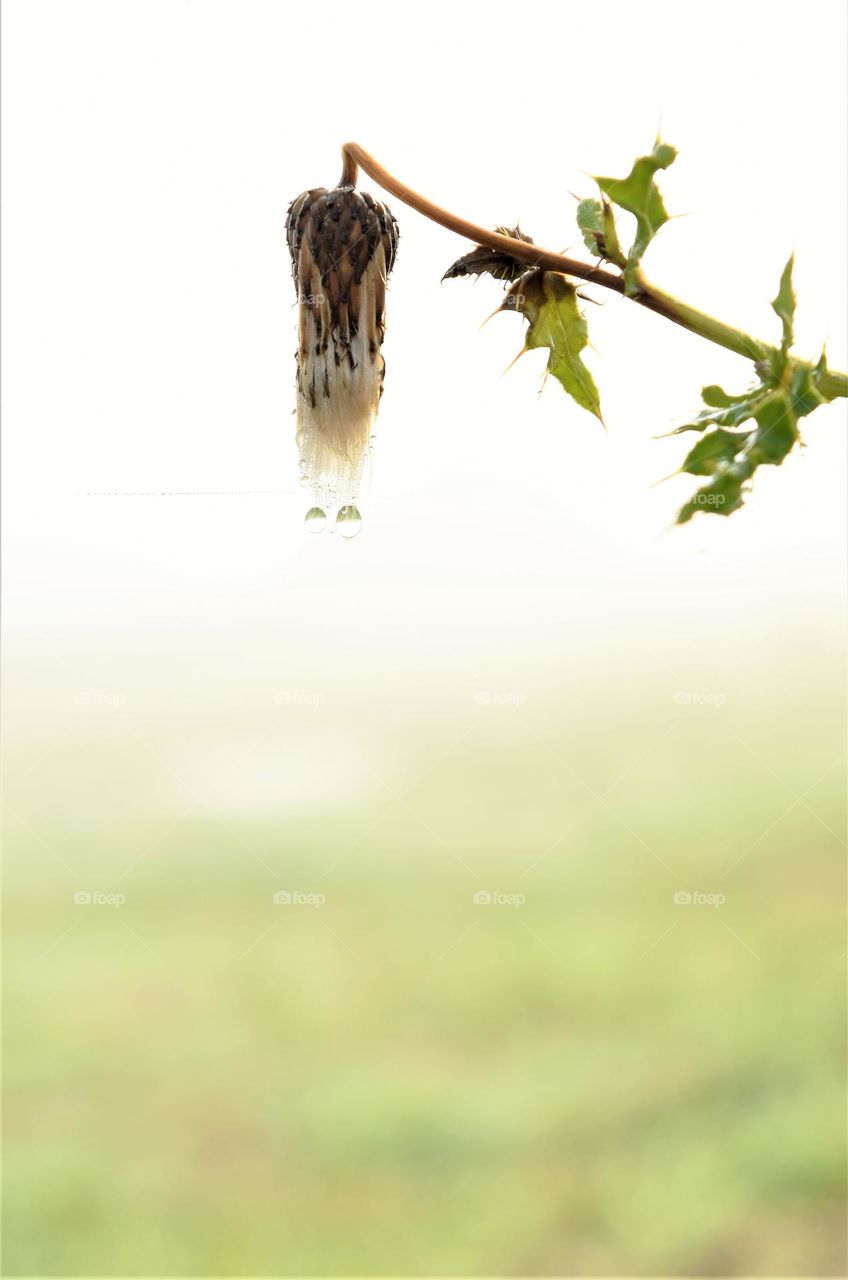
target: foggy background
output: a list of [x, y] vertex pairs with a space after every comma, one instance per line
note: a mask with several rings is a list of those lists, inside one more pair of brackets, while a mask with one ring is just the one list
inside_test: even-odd
[[696, 479], [672, 478], [688, 439], [653, 439], [692, 417], [702, 384], [747, 385], [747, 363], [596, 287], [586, 308], [607, 432], [542, 376], [546, 353], [530, 352], [505, 374], [524, 339], [517, 316], [490, 316], [503, 297], [495, 281], [439, 281], [467, 244], [387, 197], [402, 234], [388, 296], [385, 387], [359, 537], [307, 533], [293, 435], [296, 307], [282, 220], [300, 190], [339, 181], [341, 142], [353, 138], [413, 188], [480, 224], [520, 224], [539, 244], [584, 256], [573, 198], [596, 194], [589, 173], [624, 173], [660, 132], [680, 157], [659, 179], [672, 218], [647, 251], [646, 274], [665, 290], [769, 341], [779, 333], [769, 302], [794, 248], [798, 351], [845, 368], [845, 9], [838, 3], [603, 6], [442, 4], [361, 10], [262, 3], [18, 3], [4, 5], [4, 509], [6, 937], [6, 1266], [9, 1274], [840, 1274], [844, 1257], [844, 401], [802, 422], [807, 449], [760, 473], [742, 512], [670, 527]]

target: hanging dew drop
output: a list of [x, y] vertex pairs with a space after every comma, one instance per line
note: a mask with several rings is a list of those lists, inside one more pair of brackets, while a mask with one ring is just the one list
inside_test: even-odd
[[349, 539], [355, 537], [360, 531], [362, 523], [362, 517], [356, 505], [348, 504], [340, 508], [336, 517], [336, 528], [342, 537]]
[[325, 511], [317, 505], [308, 510], [305, 516], [305, 524], [308, 530], [313, 533], [320, 533], [324, 528], [327, 521], [327, 517]]

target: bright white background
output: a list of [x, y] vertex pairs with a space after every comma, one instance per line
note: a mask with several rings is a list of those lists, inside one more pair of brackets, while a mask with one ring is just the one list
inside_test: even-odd
[[[355, 138], [401, 178], [455, 211], [485, 224], [520, 221], [541, 245], [581, 252], [572, 194], [592, 194], [588, 172], [623, 173], [660, 131], [681, 153], [662, 183], [673, 219], [650, 249], [646, 271], [662, 288], [768, 339], [778, 331], [768, 304], [790, 249], [797, 251], [798, 348], [814, 357], [826, 340], [832, 365], [845, 368], [845, 9], [840, 0], [785, 3], [428, 4], [375, 7], [199, 0], [10, 1], [4, 5], [4, 375], [7, 640], [11, 648], [86, 659], [108, 681], [98, 654], [128, 657], [121, 679], [163, 689], [144, 664], [182, 651], [182, 697], [207, 696], [209, 679], [247, 681], [258, 651], [271, 651], [290, 665], [292, 688], [412, 679], [465, 666], [482, 686], [538, 664], [617, 663], [636, 648], [692, 646], [703, 666], [718, 651], [746, 662], [775, 630], [803, 632], [838, 616], [844, 513], [845, 412], [841, 404], [821, 410], [806, 424], [807, 453], [759, 476], [749, 508], [727, 521], [701, 515], [684, 531], [668, 531], [689, 479], [650, 487], [679, 464], [688, 443], [651, 439], [688, 418], [705, 383], [745, 386], [746, 363], [612, 296], [587, 309], [608, 433], [550, 383], [538, 397], [544, 354], [532, 353], [503, 375], [523, 340], [519, 318], [502, 315], [479, 327], [501, 298], [493, 281], [439, 283], [442, 272], [468, 245], [391, 200], [403, 236], [389, 296], [386, 381], [370, 488], [361, 496], [364, 530], [355, 543], [304, 531], [293, 435], [295, 308], [282, 222], [289, 200], [304, 188], [338, 181], [340, 142]], [[274, 490], [257, 496], [89, 497], [88, 493]], [[24, 723], [38, 712], [38, 688], [11, 707]]]

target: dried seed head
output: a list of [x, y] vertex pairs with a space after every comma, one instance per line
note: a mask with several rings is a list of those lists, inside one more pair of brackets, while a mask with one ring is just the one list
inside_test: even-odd
[[356, 496], [383, 385], [384, 361], [380, 351], [384, 335], [386, 283], [394, 261], [398, 237], [397, 224], [387, 207], [349, 185], [328, 190], [320, 188], [304, 192], [292, 202], [287, 215], [286, 228], [299, 304], [299, 340], [297, 358], [297, 438], [302, 472], [317, 498], [330, 502], [351, 502]]

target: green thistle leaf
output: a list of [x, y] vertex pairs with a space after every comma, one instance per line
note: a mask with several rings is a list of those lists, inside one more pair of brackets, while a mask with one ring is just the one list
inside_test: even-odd
[[735, 398], [727, 393], [720, 387], [716, 385], [710, 385], [702, 389], [702, 399], [706, 405], [718, 408], [727, 408], [734, 404]]
[[578, 307], [576, 288], [563, 276], [552, 272], [532, 271], [522, 276], [510, 289], [500, 310], [516, 310], [529, 322], [524, 349], [548, 348], [549, 352], [547, 371], [559, 381], [567, 393], [581, 406], [603, 422], [598, 391], [593, 378], [579, 355], [588, 343], [587, 324]]
[[579, 202], [577, 210], [577, 223], [587, 247], [594, 255], [621, 267], [625, 265], [626, 260], [619, 243], [613, 210], [609, 202], [605, 198], [602, 202], [592, 198], [586, 198]]
[[732, 462], [745, 444], [750, 433], [739, 433], [729, 432], [721, 427], [702, 437], [689, 453], [681, 467], [682, 472], [697, 475], [714, 475], [724, 464]]
[[585, 243], [590, 252], [599, 257], [603, 257], [602, 245], [603, 237], [603, 210], [600, 201], [593, 198], [585, 198], [578, 203], [576, 219]]
[[781, 355], [786, 356], [790, 349], [794, 338], [794, 317], [796, 306], [796, 297], [794, 292], [792, 278], [794, 263], [794, 254], [789, 257], [781, 276], [778, 293], [771, 305], [777, 316], [781, 319], [783, 332], [781, 346]]
[[656, 173], [669, 167], [678, 155], [674, 147], [657, 141], [651, 155], [637, 158], [627, 178], [595, 177], [602, 192], [617, 206], [634, 215], [637, 225], [636, 237], [627, 255], [625, 269], [625, 286], [628, 293], [637, 291], [637, 270], [644, 253], [653, 237], [669, 218], [655, 180]]
[[[780, 465], [800, 438], [794, 398], [790, 393], [761, 386], [742, 396], [724, 408], [713, 411], [711, 420], [734, 418], [736, 424], [753, 419], [756, 428], [746, 431], [729, 431], [720, 426], [704, 435], [689, 453], [680, 468], [681, 472], [712, 477], [680, 510], [676, 523], [686, 523], [699, 511], [727, 516], [743, 505], [746, 486], [760, 465]], [[730, 399], [719, 388], [711, 387], [704, 390], [704, 398], [716, 399], [719, 391], [722, 399]]]

